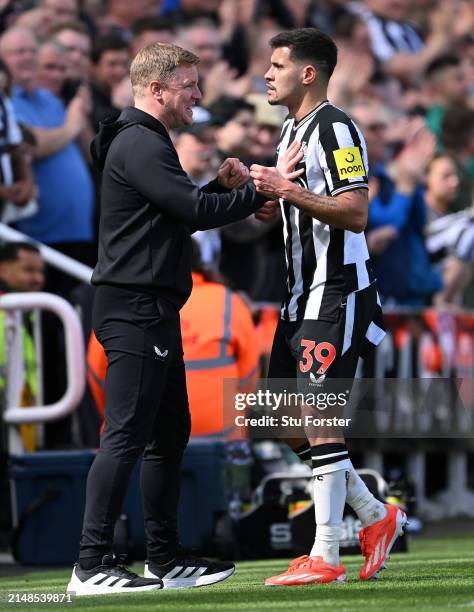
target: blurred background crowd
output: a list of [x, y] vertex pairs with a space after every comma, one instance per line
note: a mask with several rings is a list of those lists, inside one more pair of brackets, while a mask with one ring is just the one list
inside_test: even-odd
[[[0, 0], [0, 128], [1, 178], [0, 195], [2, 222], [13, 224], [29, 236], [90, 265], [94, 265], [100, 202], [99, 179], [90, 164], [89, 144], [101, 120], [132, 103], [128, 66], [140, 48], [156, 41], [176, 43], [198, 54], [202, 101], [193, 126], [173, 136], [184, 169], [199, 186], [213, 177], [222, 158], [235, 155], [247, 163], [272, 163], [286, 109], [267, 105], [264, 75], [271, 59], [268, 40], [281, 30], [314, 25], [334, 37], [339, 48], [339, 62], [329, 88], [329, 100], [346, 110], [361, 127], [368, 145], [370, 168], [370, 203], [367, 239], [376, 266], [380, 292], [386, 304], [421, 306], [432, 304], [474, 305], [474, 293], [471, 283], [474, 237], [472, 206], [474, 167], [474, 5], [462, 0], [193, 0]], [[279, 302], [285, 276], [280, 220], [269, 226], [250, 219], [220, 230], [196, 234], [204, 264], [224, 275], [234, 289], [244, 291], [254, 301]], [[66, 296], [75, 283], [49, 270], [46, 281], [48, 289]]]
[[[225, 157], [238, 157], [247, 164], [272, 164], [286, 109], [267, 105], [265, 76], [270, 60], [269, 39], [282, 30], [305, 26], [319, 27], [334, 38], [339, 48], [339, 62], [329, 87], [329, 100], [353, 116], [366, 137], [370, 165], [369, 220], [366, 235], [377, 273], [380, 295], [386, 306], [416, 307], [437, 306], [457, 311], [463, 306], [474, 307], [474, 221], [473, 202], [474, 156], [474, 5], [466, 0], [163, 0], [0, 0], [0, 218], [29, 237], [93, 267], [95, 263], [100, 202], [100, 178], [91, 164], [89, 145], [102, 119], [133, 103], [128, 68], [138, 50], [156, 41], [176, 43], [198, 54], [202, 99], [192, 126], [172, 134], [183, 167], [197, 185], [208, 183]], [[219, 276], [232, 289], [246, 295], [247, 304], [277, 304], [282, 296], [286, 274], [280, 218], [268, 225], [250, 218], [223, 228], [193, 234], [200, 248], [199, 269]], [[0, 280], [3, 290], [46, 290], [66, 297], [76, 304], [91, 303], [84, 287], [68, 275], [43, 264], [38, 252], [9, 248], [0, 257]], [[46, 400], [54, 401], [62, 392], [58, 367], [44, 369]], [[63, 346], [47, 340], [48, 363], [58, 364]], [[90, 330], [89, 308], [84, 306], [85, 329]], [[51, 339], [57, 324], [51, 322]]]

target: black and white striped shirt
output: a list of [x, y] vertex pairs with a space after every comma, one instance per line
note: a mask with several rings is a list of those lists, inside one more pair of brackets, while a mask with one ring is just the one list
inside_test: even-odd
[[369, 31], [372, 51], [374, 55], [379, 61], [384, 62], [389, 61], [396, 53], [418, 53], [423, 49], [424, 43], [414, 26], [407, 21], [398, 21], [387, 19], [377, 15], [359, 3], [352, 3], [350, 7], [354, 13], [358, 14], [366, 23]]
[[[344, 297], [353, 292], [367, 287], [374, 279], [364, 234], [336, 228], [321, 222], [287, 202], [281, 199], [287, 268], [288, 272], [286, 297], [282, 305], [282, 318], [288, 321], [311, 319], [337, 320], [338, 310]], [[303, 187], [319, 195], [334, 196], [344, 192], [360, 188], [368, 188], [368, 162], [365, 141], [359, 129], [343, 111], [325, 101], [297, 123], [291, 116], [285, 120], [277, 151], [279, 158], [294, 140], [301, 141], [305, 154], [297, 169], [304, 168], [304, 174], [297, 179]]]
[[11, 149], [21, 143], [22, 139], [21, 133], [17, 123], [10, 99], [0, 94], [0, 184], [7, 185], [11, 185], [14, 181], [13, 170], [11, 160]]
[[474, 213], [470, 210], [465, 210], [454, 213], [440, 216], [431, 220], [425, 228], [425, 236], [426, 246], [432, 263], [442, 268], [448, 256], [453, 255], [459, 259], [467, 263], [474, 263]]

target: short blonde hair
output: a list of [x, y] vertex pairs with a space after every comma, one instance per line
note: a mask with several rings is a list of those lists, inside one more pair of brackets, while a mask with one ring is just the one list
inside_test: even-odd
[[194, 54], [176, 45], [158, 42], [147, 46], [140, 50], [134, 59], [131, 65], [130, 75], [134, 98], [143, 96], [150, 82], [156, 80], [166, 84], [169, 79], [178, 66], [185, 64], [190, 65], [195, 65], [201, 60]]

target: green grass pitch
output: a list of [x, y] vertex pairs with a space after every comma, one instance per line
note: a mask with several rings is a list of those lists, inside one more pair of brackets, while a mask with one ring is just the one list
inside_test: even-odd
[[[411, 541], [409, 554], [392, 554], [387, 567], [378, 581], [360, 582], [357, 577], [362, 557], [350, 556], [342, 558], [350, 577], [347, 585], [313, 585], [293, 587], [264, 587], [264, 578], [281, 571], [287, 567], [287, 560], [274, 560], [239, 562], [235, 574], [225, 582], [208, 587], [182, 590], [167, 590], [144, 594], [101, 596], [78, 598], [69, 604], [36, 604], [8, 603], [8, 593], [64, 593], [71, 570], [56, 570], [0, 579], [0, 610], [93, 610], [98, 612], [143, 611], [156, 610], [160, 612], [197, 612], [246, 611], [250, 612], [316, 610], [327, 612], [378, 612], [421, 611], [474, 610], [474, 535], [416, 540]], [[133, 567], [138, 573], [143, 567], [137, 565]]]

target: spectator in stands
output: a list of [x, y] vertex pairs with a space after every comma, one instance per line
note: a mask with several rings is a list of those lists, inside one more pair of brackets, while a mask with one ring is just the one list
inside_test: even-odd
[[116, 33], [122, 36], [126, 41], [130, 41], [132, 35], [131, 31], [134, 23], [141, 18], [158, 16], [162, 2], [162, 0], [107, 0], [106, 5], [106, 13], [101, 21], [100, 26], [101, 34], [110, 33]]
[[440, 3], [429, 13], [429, 30], [425, 42], [409, 20], [409, 4], [407, 0], [394, 1], [390, 0], [365, 0], [354, 4], [355, 9], [367, 23], [370, 35], [372, 50], [376, 58], [381, 64], [385, 73], [409, 83], [420, 77], [427, 66], [434, 58], [448, 51], [455, 41], [463, 37], [472, 28], [472, 18], [464, 3]]
[[40, 0], [40, 5], [43, 11], [43, 18], [51, 29], [70, 21], [77, 21], [79, 17], [79, 0]]
[[11, 208], [18, 211], [13, 218], [16, 218], [35, 195], [36, 191], [31, 166], [25, 155], [22, 145], [22, 137], [9, 96], [11, 87], [11, 75], [6, 65], [0, 59], [0, 216], [3, 221], [10, 221], [12, 217], [6, 218], [6, 209]]
[[79, 4], [78, 0], [40, 0], [37, 6], [25, 12], [16, 20], [15, 25], [20, 27], [24, 27], [34, 31], [39, 41], [45, 40], [50, 34], [53, 29], [63, 23], [72, 21], [74, 22], [78, 21], [79, 15]]
[[[79, 139], [86, 133], [90, 103], [86, 88], [81, 87], [66, 108], [56, 96], [37, 86], [37, 42], [32, 32], [21, 28], [11, 28], [0, 38], [0, 51], [11, 70], [14, 83], [12, 99], [15, 111], [19, 120], [31, 129], [37, 142], [35, 149], [34, 176], [39, 189], [38, 213], [17, 223], [18, 230], [92, 267], [97, 259], [93, 225], [94, 189], [90, 172], [78, 144]], [[45, 345], [45, 361], [53, 365], [45, 371], [45, 402], [50, 403], [58, 400], [64, 392], [66, 377], [64, 369], [64, 348], [61, 326], [56, 317], [45, 316], [43, 320], [48, 341]], [[67, 297], [78, 283], [76, 279], [52, 267], [47, 267], [47, 290]], [[45, 436], [46, 444], [51, 447], [62, 447], [70, 445], [71, 433], [70, 418], [47, 425]]]
[[267, 95], [260, 93], [251, 93], [244, 99], [255, 108], [255, 118], [256, 130], [251, 142], [249, 149], [250, 158], [258, 160], [265, 165], [270, 165], [274, 163], [275, 153], [278, 143], [282, 127], [286, 114], [285, 110], [280, 106], [270, 106], [267, 101]]
[[67, 63], [66, 49], [53, 40], [48, 40], [40, 46], [38, 53], [38, 69], [37, 82], [38, 86], [49, 91], [57, 97], [61, 97], [64, 86], [66, 82], [67, 67]]
[[[188, 301], [180, 312], [187, 385], [192, 427], [191, 435], [233, 435], [232, 420], [224, 418], [224, 379], [228, 379], [227, 393], [249, 392], [254, 389], [257, 376], [260, 353], [258, 343], [255, 339], [256, 331], [249, 308], [239, 295], [233, 292], [206, 270], [202, 263], [197, 243], [193, 242], [193, 290]], [[104, 390], [106, 367], [106, 358], [104, 350], [92, 333], [87, 351], [88, 381], [101, 416], [104, 416], [105, 397]], [[209, 318], [209, 312], [213, 312], [213, 317]]]
[[78, 87], [88, 82], [90, 77], [90, 67], [91, 41], [90, 35], [84, 25], [79, 22], [66, 22], [53, 29], [51, 35], [52, 39], [66, 49], [67, 55], [67, 80], [62, 92], [61, 96], [65, 104], [71, 101], [77, 92]]
[[460, 182], [455, 160], [448, 155], [444, 154], [439, 154], [429, 163], [426, 174], [426, 190], [424, 195], [428, 210], [428, 220], [432, 221], [453, 212], [450, 207], [455, 200], [459, 189]]
[[367, 239], [369, 250], [373, 257], [380, 295], [384, 300], [406, 305], [426, 305], [433, 295], [441, 289], [441, 279], [430, 264], [424, 243], [423, 232], [426, 221], [426, 210], [421, 189], [426, 169], [434, 154], [434, 137], [426, 130], [421, 130], [412, 142], [406, 143], [396, 162], [390, 170], [385, 166], [386, 148], [384, 137], [386, 119], [379, 104], [359, 104], [351, 109], [351, 114], [363, 131], [367, 144], [370, 171], [369, 180], [369, 206]]
[[[34, 169], [35, 180], [39, 187], [39, 211], [33, 216], [18, 223], [18, 229], [35, 239], [52, 246], [64, 253], [92, 266], [96, 259], [92, 222], [94, 199], [91, 175], [75, 141], [86, 125], [89, 110], [84, 92], [80, 89], [66, 109], [56, 96], [37, 86], [37, 43], [33, 34], [28, 30], [21, 28], [11, 28], [0, 38], [0, 52], [11, 71], [14, 83], [12, 97], [13, 104], [18, 120], [30, 127], [37, 141]], [[52, 271], [48, 281], [49, 289], [61, 293], [67, 293], [75, 282], [61, 274]]]
[[446, 110], [441, 127], [441, 143], [443, 152], [447, 153], [455, 160], [460, 179], [460, 188], [456, 200], [452, 203], [451, 207], [453, 211], [465, 209], [471, 205], [474, 185], [474, 111], [468, 108], [452, 106]]
[[41, 291], [44, 285], [45, 277], [44, 263], [39, 249], [31, 243], [25, 242], [11, 242], [3, 244], [0, 248], [0, 283], [2, 292], [30, 292]]
[[144, 47], [156, 42], [170, 43], [174, 42], [176, 25], [171, 19], [160, 17], [146, 17], [136, 20], [132, 27], [132, 32], [133, 38], [131, 42], [131, 52], [133, 57]]
[[207, 17], [215, 18], [220, 4], [223, 0], [177, 0], [172, 8], [165, 12], [166, 16], [178, 20], [183, 23], [189, 23], [194, 21], [198, 18]]
[[179, 42], [186, 48], [190, 48], [190, 50], [198, 55], [200, 59], [199, 68], [199, 78], [204, 80], [208, 74], [222, 58], [222, 45], [217, 28], [213, 22], [207, 19], [199, 19], [187, 26], [181, 28], [178, 32]]
[[[199, 186], [207, 184], [216, 173], [219, 163], [219, 159], [216, 147], [215, 134], [216, 126], [219, 122], [205, 109], [201, 107], [193, 107], [193, 124], [181, 130], [175, 139], [175, 145], [182, 167], [194, 183]], [[202, 259], [207, 268], [217, 271], [219, 266], [221, 247], [220, 233], [218, 228], [194, 232], [193, 238], [199, 245]]]
[[[170, 43], [174, 41], [175, 37], [175, 25], [173, 21], [165, 18], [152, 16], [139, 19], [133, 24], [131, 33], [133, 37], [130, 44], [131, 59], [144, 47], [157, 42]], [[127, 106], [133, 105], [133, 95], [129, 76], [127, 74], [120, 83], [114, 85], [111, 102], [117, 108], [122, 109]]]
[[371, 95], [373, 91], [371, 80], [376, 73], [376, 62], [371, 47], [370, 36], [367, 23], [358, 15], [343, 12], [339, 18], [334, 20], [334, 29], [335, 41], [338, 47], [338, 61], [328, 89], [328, 98], [334, 103], [344, 108], [357, 97]]
[[107, 117], [119, 114], [119, 109], [112, 102], [112, 93], [115, 87], [119, 86], [129, 74], [130, 55], [128, 45], [119, 34], [109, 34], [109, 35], [98, 38], [93, 47], [92, 54], [92, 82], [91, 86], [92, 96], [92, 122], [95, 132], [99, 130], [99, 122]]
[[[268, 227], [251, 218], [221, 228], [221, 271], [235, 289], [247, 292], [254, 300], [261, 284], [265, 265], [263, 260], [264, 246], [260, 239], [268, 231]], [[223, 161], [228, 155], [239, 157], [248, 167], [255, 161], [251, 153], [257, 133], [257, 129], [255, 121], [255, 107], [241, 98], [225, 96], [216, 100], [209, 108], [211, 115], [222, 119], [222, 125], [216, 129], [216, 140], [219, 158]]]
[[[24, 242], [9, 242], [0, 247], [0, 294], [12, 292], [28, 292], [41, 291], [44, 284], [44, 264], [39, 249], [30, 243]], [[20, 400], [21, 405], [25, 407], [36, 404], [38, 388], [36, 357], [36, 351], [33, 338], [32, 321], [31, 313], [26, 313], [23, 318], [22, 342], [23, 346], [24, 372], [24, 382]], [[4, 324], [5, 311], [0, 311], [0, 395], [4, 393], [5, 387], [5, 376], [6, 358]], [[37, 429], [34, 424], [20, 425], [20, 432], [26, 452], [36, 450], [36, 441]]]
[[250, 92], [255, 93], [264, 93], [266, 98], [267, 88], [267, 83], [264, 77], [271, 60], [271, 48], [269, 44], [270, 39], [279, 33], [279, 29], [273, 26], [267, 26], [262, 24], [255, 33], [253, 37], [250, 52], [249, 64], [247, 73], [250, 80]]
[[207, 19], [200, 19], [178, 30], [178, 44], [196, 54], [200, 59], [198, 67], [200, 82], [200, 88], [203, 94], [202, 104], [207, 107], [222, 95], [243, 96], [250, 92], [251, 84], [250, 76], [244, 75], [238, 78], [238, 71], [222, 58], [224, 50], [220, 34], [213, 22]]
[[238, 157], [247, 165], [251, 165], [253, 161], [251, 157], [251, 149], [254, 143], [257, 131], [255, 120], [255, 107], [241, 98], [226, 96], [219, 98], [209, 107], [209, 111], [212, 115], [221, 119], [223, 124], [216, 132], [216, 139], [219, 155], [222, 160], [229, 156]]
[[453, 54], [445, 54], [434, 59], [427, 67], [425, 73], [425, 79], [427, 83], [429, 96], [431, 103], [427, 110], [426, 121], [428, 126], [439, 139], [441, 135], [441, 128], [442, 122], [446, 109], [451, 106], [466, 106], [468, 99], [468, 83], [463, 69], [459, 57]]
[[[216, 169], [219, 165], [219, 159], [217, 153], [215, 137], [215, 129], [210, 116], [205, 109], [198, 109], [209, 115], [209, 120], [197, 121], [191, 126], [180, 131], [176, 138], [175, 145], [182, 167], [196, 185], [201, 186], [207, 184], [216, 173]], [[196, 116], [197, 112], [196, 106], [193, 110], [193, 115]]]
[[460, 183], [456, 163], [451, 157], [445, 154], [439, 154], [430, 163], [427, 170], [425, 200], [427, 204], [429, 221], [425, 231], [426, 245], [432, 262], [443, 276], [443, 289], [435, 297], [435, 304], [453, 303], [461, 304], [464, 291], [471, 279], [474, 260], [474, 216], [472, 208], [457, 212], [453, 212], [450, 207], [456, 198]]
[[472, 98], [474, 95], [474, 36], [471, 32], [461, 40], [458, 46], [458, 54], [460, 58], [465, 80], [467, 82], [469, 94]]
[[[210, 435], [218, 433], [231, 434], [234, 427], [231, 415], [224, 419], [224, 379], [229, 379], [227, 390], [232, 398], [235, 392], [248, 392], [254, 389], [258, 373], [260, 350], [255, 338], [256, 331], [249, 308], [242, 298], [220, 282], [216, 282], [202, 264], [198, 246], [193, 243], [193, 291], [190, 298], [181, 311], [181, 325], [192, 426], [191, 435]], [[208, 315], [210, 309], [213, 313], [212, 323]]]
[[346, 14], [348, 10], [348, 3], [344, 0], [326, 0], [323, 2], [311, 2], [307, 12], [307, 27], [315, 27], [323, 31], [332, 36], [336, 36], [335, 25], [337, 21], [341, 16]]

